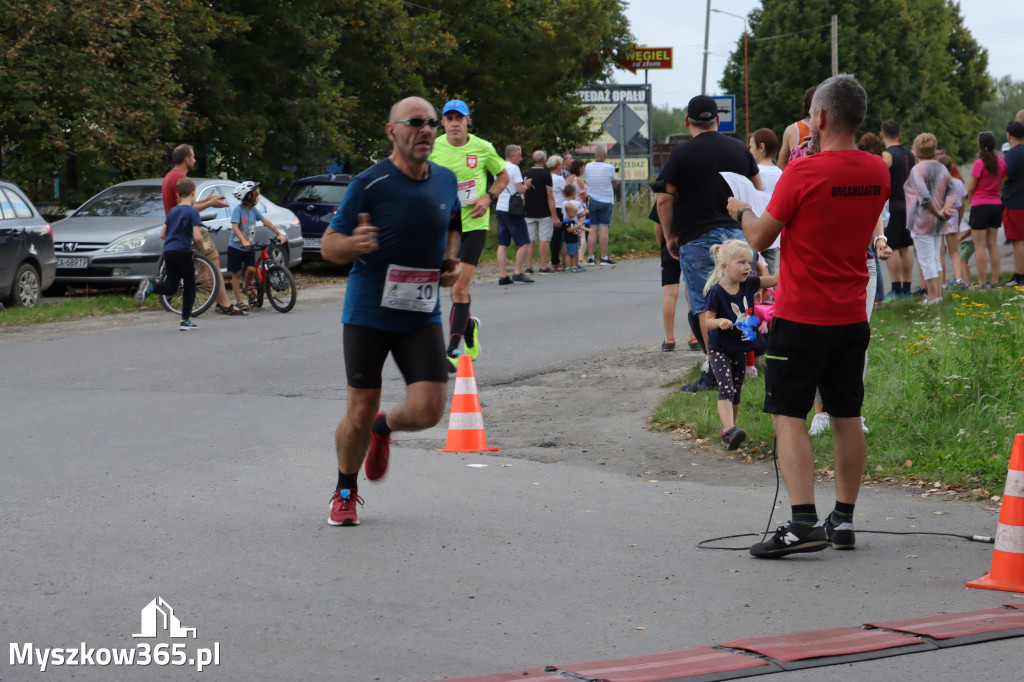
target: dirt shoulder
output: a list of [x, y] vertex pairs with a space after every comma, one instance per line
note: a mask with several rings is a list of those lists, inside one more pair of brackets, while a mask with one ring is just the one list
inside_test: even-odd
[[[621, 352], [583, 363], [571, 371], [552, 372], [519, 379], [507, 384], [480, 384], [479, 391], [488, 445], [499, 447], [498, 456], [548, 463], [564, 463], [655, 480], [672, 480], [735, 485], [764, 480], [767, 472], [774, 478], [774, 468], [766, 462], [743, 466], [722, 448], [700, 446], [683, 435], [648, 430], [648, 417], [668, 392], [678, 389], [663, 386], [677, 378], [700, 357], [687, 351], [667, 353], [655, 349], [649, 352]], [[422, 439], [423, 448], [437, 441]], [[416, 443], [418, 439], [402, 437], [404, 442]]]

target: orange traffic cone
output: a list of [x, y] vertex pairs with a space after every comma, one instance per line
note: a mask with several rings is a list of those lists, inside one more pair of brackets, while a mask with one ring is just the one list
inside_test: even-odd
[[966, 583], [967, 587], [1016, 592], [1024, 592], [1024, 434], [1016, 434], [1010, 461], [996, 536], [990, 573], [978, 579]]
[[499, 449], [487, 447], [480, 404], [472, 362], [468, 355], [462, 354], [459, 359], [450, 416], [446, 448], [435, 450], [441, 452], [474, 452], [495, 451]]

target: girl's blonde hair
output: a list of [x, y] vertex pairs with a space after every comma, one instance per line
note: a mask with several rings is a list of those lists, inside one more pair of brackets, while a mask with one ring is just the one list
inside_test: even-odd
[[753, 256], [753, 250], [745, 240], [734, 239], [725, 241], [720, 245], [712, 245], [710, 251], [714, 259], [715, 265], [705, 284], [703, 291], [705, 295], [710, 291], [713, 286], [721, 280], [725, 265], [729, 264], [738, 256], [745, 252]]

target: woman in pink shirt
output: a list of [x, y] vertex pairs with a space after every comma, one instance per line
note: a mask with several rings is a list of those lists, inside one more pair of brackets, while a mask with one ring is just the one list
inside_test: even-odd
[[[992, 132], [984, 131], [978, 135], [978, 147], [981, 157], [973, 164], [967, 190], [971, 206], [971, 213], [969, 221], [972, 236], [976, 248], [975, 252], [978, 275], [978, 285], [987, 288], [997, 286], [999, 282], [1001, 257], [998, 246], [998, 229], [1001, 225], [1003, 208], [999, 193], [1006, 176], [1006, 166], [1004, 161], [995, 154], [996, 139]], [[991, 262], [991, 274], [988, 284], [983, 281]]]

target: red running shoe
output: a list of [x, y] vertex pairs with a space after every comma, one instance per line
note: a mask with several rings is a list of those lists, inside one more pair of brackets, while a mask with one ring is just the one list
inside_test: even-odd
[[362, 498], [352, 491], [348, 489], [338, 489], [334, 493], [331, 499], [328, 523], [333, 526], [352, 526], [359, 525], [359, 521], [357, 515], [356, 502], [360, 505], [364, 504]]
[[[368, 480], [377, 481], [383, 478], [387, 472], [389, 463], [391, 436], [384, 436], [371, 431], [371, 439], [364, 467], [365, 474]], [[382, 410], [377, 416], [378, 419], [385, 414]]]

